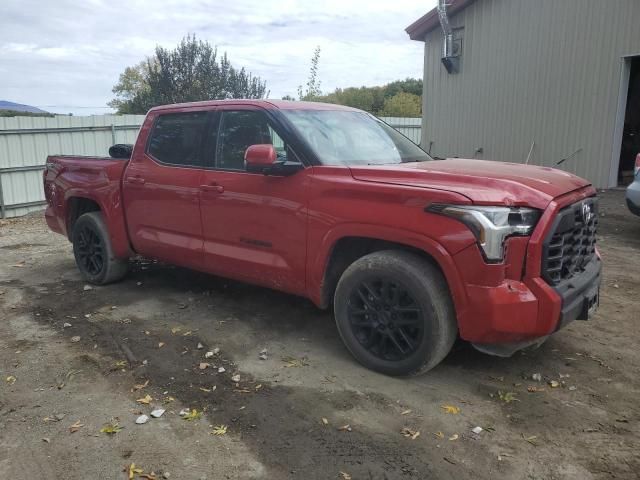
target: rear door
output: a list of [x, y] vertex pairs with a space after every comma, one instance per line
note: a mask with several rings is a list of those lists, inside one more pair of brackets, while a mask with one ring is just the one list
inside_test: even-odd
[[251, 144], [273, 143], [280, 159], [299, 161], [292, 149], [286, 144], [265, 112], [257, 107], [225, 105], [219, 108], [218, 126], [210, 133], [211, 145], [206, 151], [215, 158], [215, 168], [204, 172], [201, 199], [201, 208], [204, 242], [204, 263], [210, 272], [302, 295], [305, 290], [306, 237], [307, 233], [307, 195], [311, 179], [311, 168], [306, 168], [286, 178], [246, 172], [243, 154]]
[[174, 113], [158, 114], [153, 124], [145, 149], [136, 149], [123, 177], [123, 196], [129, 235], [135, 251], [145, 256], [157, 258], [170, 263], [199, 268], [202, 264], [203, 240], [199, 201], [201, 177], [203, 170], [203, 150], [206, 125], [213, 114], [204, 111], [185, 111]]

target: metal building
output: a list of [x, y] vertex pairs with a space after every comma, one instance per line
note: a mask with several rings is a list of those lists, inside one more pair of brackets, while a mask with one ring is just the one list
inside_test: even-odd
[[534, 164], [561, 168], [589, 179], [598, 187], [614, 186], [625, 180], [624, 174], [640, 149], [640, 0], [448, 0], [439, 0], [438, 6], [406, 29], [411, 39], [425, 42], [422, 146], [436, 156], [479, 158]]

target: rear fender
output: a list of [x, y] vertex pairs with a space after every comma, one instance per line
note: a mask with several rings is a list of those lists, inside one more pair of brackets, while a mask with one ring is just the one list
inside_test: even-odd
[[[108, 188], [105, 195], [97, 195], [91, 191], [83, 189], [70, 189], [65, 192], [65, 199], [64, 218], [69, 219], [70, 200], [73, 198], [88, 199], [94, 202], [99, 206], [109, 233], [114, 254], [118, 258], [130, 258], [134, 253], [131, 248], [123, 214], [122, 197], [119, 189]], [[67, 235], [71, 238], [70, 226], [67, 219]]]

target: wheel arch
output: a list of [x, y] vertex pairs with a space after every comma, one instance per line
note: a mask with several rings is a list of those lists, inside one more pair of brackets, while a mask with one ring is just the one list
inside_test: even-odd
[[325, 239], [324, 246], [317, 255], [312, 270], [316, 272], [317, 277], [309, 280], [308, 284], [311, 290], [309, 297], [321, 308], [328, 308], [331, 304], [338, 281], [347, 267], [359, 258], [373, 252], [383, 250], [402, 250], [412, 252], [429, 262], [440, 270], [447, 282], [456, 311], [461, 311], [466, 305], [466, 296], [465, 289], [452, 257], [442, 245], [432, 239], [410, 232], [401, 236], [397, 230], [377, 229], [376, 233], [364, 228], [357, 228], [348, 232], [343, 232]]
[[107, 205], [99, 198], [87, 192], [68, 190], [65, 200], [65, 210], [66, 232], [67, 238], [71, 241], [75, 223], [79, 217], [83, 214], [91, 212], [99, 212], [103, 215], [105, 223], [109, 232], [114, 253], [119, 258], [128, 258], [133, 255], [133, 251], [131, 247], [123, 213], [121, 203], [118, 201], [106, 199]]

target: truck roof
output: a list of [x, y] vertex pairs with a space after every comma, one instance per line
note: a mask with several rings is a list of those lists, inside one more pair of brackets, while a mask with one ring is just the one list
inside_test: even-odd
[[341, 105], [317, 102], [295, 101], [278, 100], [246, 99], [229, 99], [225, 100], [213, 100], [174, 104], [153, 107], [149, 112], [183, 109], [193, 107], [211, 107], [223, 105], [250, 105], [257, 106], [268, 109], [305, 110], [332, 110], [355, 111], [361, 111], [351, 107]]

